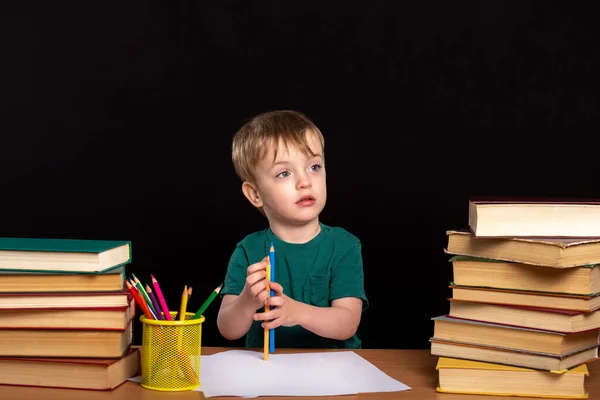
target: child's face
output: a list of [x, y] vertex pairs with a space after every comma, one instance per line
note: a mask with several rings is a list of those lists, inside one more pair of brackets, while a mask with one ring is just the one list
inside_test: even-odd
[[301, 225], [316, 220], [326, 204], [326, 176], [323, 155], [323, 149], [314, 134], [308, 132], [307, 137], [310, 148], [317, 156], [306, 155], [303, 151], [292, 146], [288, 147], [283, 143], [278, 144], [277, 159], [273, 160], [273, 149], [269, 150], [258, 164], [256, 170], [257, 191], [263, 204], [263, 209], [269, 221], [292, 225]]

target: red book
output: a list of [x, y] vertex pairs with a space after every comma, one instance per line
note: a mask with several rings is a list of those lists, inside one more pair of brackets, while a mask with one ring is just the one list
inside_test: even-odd
[[139, 348], [131, 348], [121, 358], [111, 359], [65, 358], [36, 358], [32, 357], [24, 358], [0, 358], [0, 384], [5, 385], [94, 390], [112, 390], [124, 383], [130, 378], [140, 374], [140, 353]]
[[74, 292], [52, 293], [0, 293], [0, 309], [40, 309], [44, 308], [55, 309], [65, 308], [70, 309], [80, 308], [84, 309], [93, 308], [120, 307], [128, 307], [133, 297], [127, 289], [116, 292]]

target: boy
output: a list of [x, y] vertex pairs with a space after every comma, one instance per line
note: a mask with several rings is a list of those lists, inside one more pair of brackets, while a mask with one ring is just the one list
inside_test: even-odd
[[[268, 220], [269, 228], [250, 234], [238, 243], [231, 257], [222, 291], [222, 300], [217, 319], [218, 330], [226, 339], [235, 340], [246, 335], [246, 347], [259, 348], [263, 346], [264, 329], [276, 328], [275, 341], [276, 347], [349, 348], [361, 348], [361, 342], [356, 333], [363, 312], [368, 306], [363, 284], [363, 269], [360, 240], [342, 228], [325, 226], [318, 220], [326, 202], [326, 181], [323, 137], [319, 129], [306, 116], [294, 111], [275, 111], [255, 116], [233, 136], [232, 159], [236, 172], [242, 181], [242, 193]], [[266, 265], [271, 242], [275, 250], [275, 282], [266, 282]], [[276, 294], [269, 298], [267, 284]], [[272, 307], [270, 312], [263, 312], [266, 304]]]

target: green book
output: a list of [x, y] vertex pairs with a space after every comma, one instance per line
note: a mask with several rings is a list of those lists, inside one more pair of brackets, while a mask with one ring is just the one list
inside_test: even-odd
[[105, 273], [130, 263], [132, 256], [130, 241], [42, 238], [0, 238], [0, 271], [11, 272], [60, 273], [77, 273], [98, 274]]

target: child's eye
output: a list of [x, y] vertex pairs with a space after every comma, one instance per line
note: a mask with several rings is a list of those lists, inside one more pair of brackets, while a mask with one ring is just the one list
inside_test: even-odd
[[279, 178], [284, 178], [289, 176], [290, 174], [290, 172], [288, 171], [284, 171], [280, 172], [280, 173], [275, 176]]
[[315, 171], [319, 171], [322, 167], [321, 165], [317, 164], [310, 166], [310, 168], [311, 170], [317, 172]]

